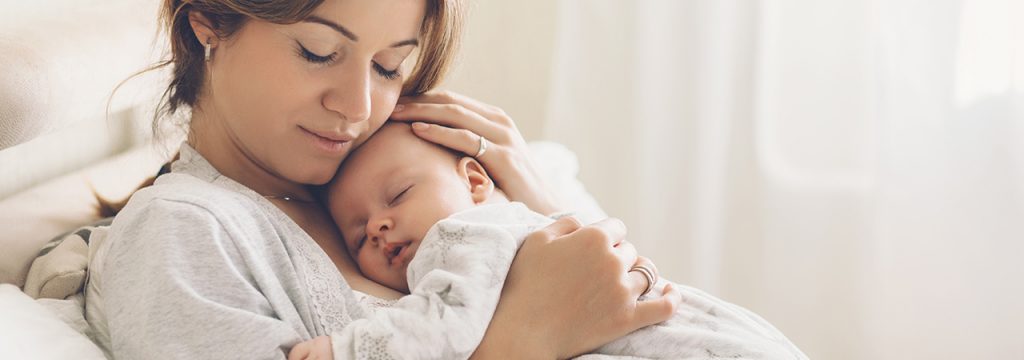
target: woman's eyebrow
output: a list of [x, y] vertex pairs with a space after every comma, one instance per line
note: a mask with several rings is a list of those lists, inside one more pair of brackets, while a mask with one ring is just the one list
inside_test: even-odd
[[[313, 15], [303, 19], [303, 22], [308, 22], [315, 23], [327, 26], [340, 33], [354, 42], [358, 42], [359, 37], [343, 26], [335, 22]], [[418, 46], [418, 40], [414, 38], [410, 39], [404, 40], [391, 44], [390, 47], [394, 48], [411, 45], [414, 46]]]
[[320, 24], [327, 26], [335, 30], [340, 33], [354, 42], [357, 42], [359, 38], [353, 33], [346, 28], [332, 21], [313, 15], [303, 19], [303, 22], [308, 22]]
[[409, 39], [401, 41], [400, 41], [393, 44], [389, 47], [395, 48], [409, 45], [414, 46], [418, 46], [418, 40], [416, 39]]

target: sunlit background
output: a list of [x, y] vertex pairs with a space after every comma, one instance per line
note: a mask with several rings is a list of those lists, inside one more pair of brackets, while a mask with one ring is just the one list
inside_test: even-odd
[[1024, 359], [1024, 212], [1024, 4], [1016, 0], [780, 0], [476, 1], [459, 70], [446, 86], [503, 107], [529, 138], [561, 141], [579, 155], [582, 180], [609, 214], [626, 220], [631, 240], [671, 279], [696, 286], [756, 311], [774, 323], [813, 359]]
[[[624, 219], [640, 252], [654, 260], [665, 277], [700, 288], [759, 313], [778, 327], [812, 359], [1024, 359], [1024, 150], [1024, 2], [1017, 0], [516, 0], [466, 0], [471, 5], [466, 38], [455, 72], [443, 86], [506, 109], [528, 140], [550, 140], [564, 144], [579, 156], [580, 178], [608, 214]], [[32, 50], [0, 53], [0, 64], [44, 70], [25, 74], [0, 71], [0, 80], [15, 84], [51, 83], [44, 93], [31, 86], [0, 89], [56, 121], [16, 129], [25, 135], [46, 135], [0, 152], [0, 212], [7, 201], [33, 202], [26, 189], [105, 158], [130, 151], [146, 140], [151, 107], [127, 106], [149, 98], [165, 81], [150, 74], [126, 85], [103, 114], [112, 85], [155, 60], [155, 2], [72, 0], [32, 2], [0, 0], [0, 47]], [[101, 193], [121, 194], [127, 186], [91, 179]], [[85, 183], [76, 177], [75, 202], [92, 201]], [[100, 25], [80, 19], [123, 14]], [[99, 172], [110, 178], [125, 174], [107, 170]], [[55, 210], [18, 207], [18, 212]], [[20, 111], [0, 106], [0, 115]], [[54, 231], [72, 227], [68, 219]]]

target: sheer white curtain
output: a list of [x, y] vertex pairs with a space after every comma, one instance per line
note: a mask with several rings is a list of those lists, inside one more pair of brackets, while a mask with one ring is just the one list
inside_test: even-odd
[[566, 144], [580, 155], [583, 180], [611, 214], [623, 218], [630, 227], [630, 239], [671, 279], [694, 285], [757, 311], [778, 326], [813, 359], [1024, 358], [1019, 324], [1024, 323], [1024, 136], [1024, 24], [1024, 4], [1017, 0], [762, 0], [564, 0], [559, 2], [552, 81], [544, 136]]

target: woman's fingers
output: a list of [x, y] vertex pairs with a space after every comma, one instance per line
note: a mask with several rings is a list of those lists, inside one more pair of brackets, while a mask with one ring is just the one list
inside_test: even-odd
[[639, 261], [638, 253], [634, 245], [627, 241], [623, 241], [613, 247], [613, 252], [618, 258], [623, 271], [628, 271], [633, 265]]
[[682, 300], [681, 294], [670, 284], [666, 284], [661, 297], [637, 302], [632, 325], [631, 331], [668, 320], [675, 312]]
[[628, 271], [626, 276], [627, 276], [630, 289], [630, 293], [638, 299], [647, 288], [649, 283], [646, 277], [641, 273], [637, 271]]
[[[609, 246], [616, 247], [623, 242], [627, 233], [627, 229], [624, 223], [620, 220], [616, 218], [606, 218], [597, 222], [587, 226], [585, 229], [596, 232], [596, 234], [593, 238], [605, 241]], [[635, 260], [635, 258], [627, 264], [632, 264]]]
[[472, 98], [450, 91], [434, 91], [412, 97], [408, 97], [399, 99], [399, 104], [405, 104], [413, 102], [435, 104], [457, 104], [475, 112], [490, 117], [507, 117], [501, 109], [484, 103]]
[[415, 121], [422, 121], [445, 126], [451, 128], [465, 129], [486, 137], [501, 144], [507, 141], [508, 136], [503, 128], [479, 113], [458, 104], [405, 103], [401, 105], [400, 109], [396, 107], [396, 111], [391, 114], [390, 120], [410, 122]]
[[[635, 264], [631, 265], [628, 272], [630, 288], [638, 299], [649, 287], [654, 287], [657, 281], [657, 272], [652, 261], [645, 257], [637, 255]], [[638, 270], [632, 270], [633, 267], [639, 267], [640, 265], [649, 269], [653, 272], [654, 282], [653, 284], [647, 276]]]
[[[480, 136], [468, 130], [460, 129], [455, 129], [437, 125], [420, 122], [415, 122], [412, 126], [414, 133], [421, 138], [428, 141], [454, 150], [460, 151], [469, 156], [475, 156], [480, 147]], [[483, 161], [481, 158], [477, 160]]]
[[660, 276], [656, 266], [653, 261], [647, 258], [642, 256], [638, 256], [634, 264], [632, 264], [630, 268], [637, 267], [645, 267], [653, 273], [651, 275], [656, 279]]
[[581, 223], [576, 219], [572, 217], [564, 217], [529, 235], [532, 236], [541, 236], [546, 237], [548, 241], [573, 233], [582, 227]]

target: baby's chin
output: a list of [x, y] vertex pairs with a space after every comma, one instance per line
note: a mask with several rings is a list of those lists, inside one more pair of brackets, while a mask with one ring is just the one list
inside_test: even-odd
[[[395, 290], [404, 294], [410, 294], [410, 290], [408, 286], [408, 282], [406, 276], [402, 275], [397, 284], [394, 284], [389, 287]], [[403, 271], [405, 271], [406, 267], [403, 267]]]

